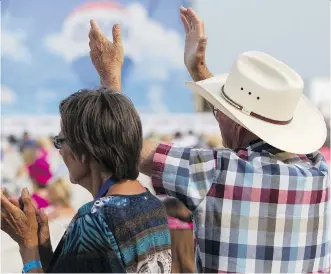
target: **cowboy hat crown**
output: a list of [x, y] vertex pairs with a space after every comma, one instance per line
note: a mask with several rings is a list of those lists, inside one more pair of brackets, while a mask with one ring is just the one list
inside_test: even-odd
[[271, 145], [281, 150], [299, 154], [306, 154], [314, 152], [323, 146], [326, 139], [326, 126], [322, 116], [318, 110], [303, 94], [304, 83], [300, 75], [287, 65], [273, 57], [265, 53], [256, 51], [251, 51], [240, 54], [234, 63], [230, 73], [216, 76], [196, 83], [192, 82], [187, 83], [193, 91], [199, 94], [230, 118], [244, 127]]

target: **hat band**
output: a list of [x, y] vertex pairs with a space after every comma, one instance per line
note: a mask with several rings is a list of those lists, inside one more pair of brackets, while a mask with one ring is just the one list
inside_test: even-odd
[[293, 118], [289, 119], [291, 120], [284, 121], [272, 120], [274, 119], [267, 118], [256, 113], [252, 112], [248, 110], [244, 107], [234, 101], [226, 95], [224, 89], [224, 85], [223, 85], [221, 90], [221, 94], [225, 100], [233, 106], [240, 110], [246, 114], [266, 122], [279, 125], [284, 125], [289, 124], [292, 120]]

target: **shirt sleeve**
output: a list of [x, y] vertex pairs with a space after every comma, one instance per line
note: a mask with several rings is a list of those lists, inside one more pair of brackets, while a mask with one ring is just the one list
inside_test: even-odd
[[217, 151], [205, 149], [198, 149], [178, 147], [174, 145], [165, 143], [161, 143], [156, 150], [153, 160], [152, 179], [153, 186], [157, 194], [166, 194], [178, 198], [188, 208], [193, 212], [205, 198], [216, 177], [216, 173]]

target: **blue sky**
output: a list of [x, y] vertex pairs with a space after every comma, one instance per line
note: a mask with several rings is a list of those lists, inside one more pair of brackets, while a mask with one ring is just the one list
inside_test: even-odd
[[[87, 41], [88, 19], [92, 17], [101, 23], [106, 34], [110, 34], [111, 24], [120, 18], [128, 34], [125, 38], [126, 66], [123, 72], [124, 76], [124, 91], [133, 101], [140, 112], [145, 113], [166, 112], [185, 113], [193, 111], [193, 95], [183, 83], [190, 78], [184, 67], [183, 59], [184, 34], [179, 15], [179, 6], [186, 5], [186, 1], [170, 0], [149, 0], [131, 1], [127, 0], [109, 1], [85, 1], [79, 0], [61, 1], [61, 5], [56, 1], [15, 1], [3, 0], [2, 5], [2, 86], [1, 107], [3, 115], [26, 115], [57, 114], [60, 100], [73, 92], [85, 87], [93, 87], [98, 85], [98, 78], [94, 71], [88, 56]], [[103, 8], [105, 2], [117, 2], [121, 8]], [[82, 8], [88, 2], [93, 4], [90, 10]]]

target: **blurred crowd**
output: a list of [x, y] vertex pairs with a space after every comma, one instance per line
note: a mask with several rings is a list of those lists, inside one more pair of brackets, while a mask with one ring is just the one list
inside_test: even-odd
[[[72, 215], [74, 212], [71, 205], [72, 195], [67, 171], [57, 150], [53, 147], [53, 136], [45, 136], [38, 138], [32, 137], [28, 132], [24, 132], [22, 136], [18, 136], [10, 135], [2, 138], [1, 155], [1, 171], [2, 186], [8, 190], [10, 195], [19, 196], [22, 188], [27, 187], [31, 190], [34, 203], [37, 208], [44, 208], [51, 220], [59, 215], [63, 216], [67, 214]], [[222, 147], [222, 140], [220, 135], [199, 135], [192, 131], [184, 132], [178, 132], [166, 135], [162, 135], [155, 133], [150, 134], [149, 139], [153, 140], [171, 142], [181, 146], [186, 146], [202, 148], [215, 148]], [[146, 182], [148, 186], [148, 179], [143, 178]]]
[[197, 148], [219, 148], [223, 146], [222, 143], [222, 139], [220, 134], [215, 135], [197, 134], [192, 131], [184, 132], [177, 131], [172, 134], [164, 135], [159, 134], [155, 133], [151, 133], [147, 138], [147, 139], [155, 141], [170, 142], [175, 144], [179, 146], [185, 146]]
[[19, 196], [22, 188], [27, 187], [30, 189], [35, 207], [39, 209], [43, 208], [51, 220], [57, 218], [58, 215], [72, 217], [75, 212], [71, 205], [71, 194], [70, 187], [66, 171], [62, 163], [57, 151], [53, 148], [52, 137], [43, 137], [36, 139], [32, 138], [27, 131], [21, 138], [11, 135], [2, 141], [1, 156], [1, 165], [2, 187], [6, 188], [10, 195], [15, 196]]
[[[38, 208], [47, 208], [47, 212], [52, 212], [51, 208], [57, 208], [57, 212], [63, 210], [71, 213], [70, 207], [71, 196], [69, 179], [67, 170], [57, 150], [53, 147], [53, 136], [45, 136], [37, 138], [32, 138], [28, 132], [24, 132], [22, 136], [18, 136], [10, 135], [2, 138], [1, 153], [1, 174], [2, 186], [7, 188], [12, 194], [19, 196], [20, 192], [23, 187], [27, 187], [33, 191], [34, 195], [34, 200]], [[180, 146], [199, 148], [210, 148], [214, 149], [223, 147], [221, 134], [212, 135], [198, 134], [190, 130], [187, 132], [182, 132], [178, 131], [171, 134], [160, 134], [156, 132], [148, 135], [147, 139], [157, 141], [170, 142]], [[330, 163], [330, 137], [329, 122], [328, 125], [328, 137], [321, 151], [328, 163]], [[142, 177], [143, 183], [149, 185], [149, 178]], [[56, 218], [56, 214], [50, 214], [51, 218]]]

